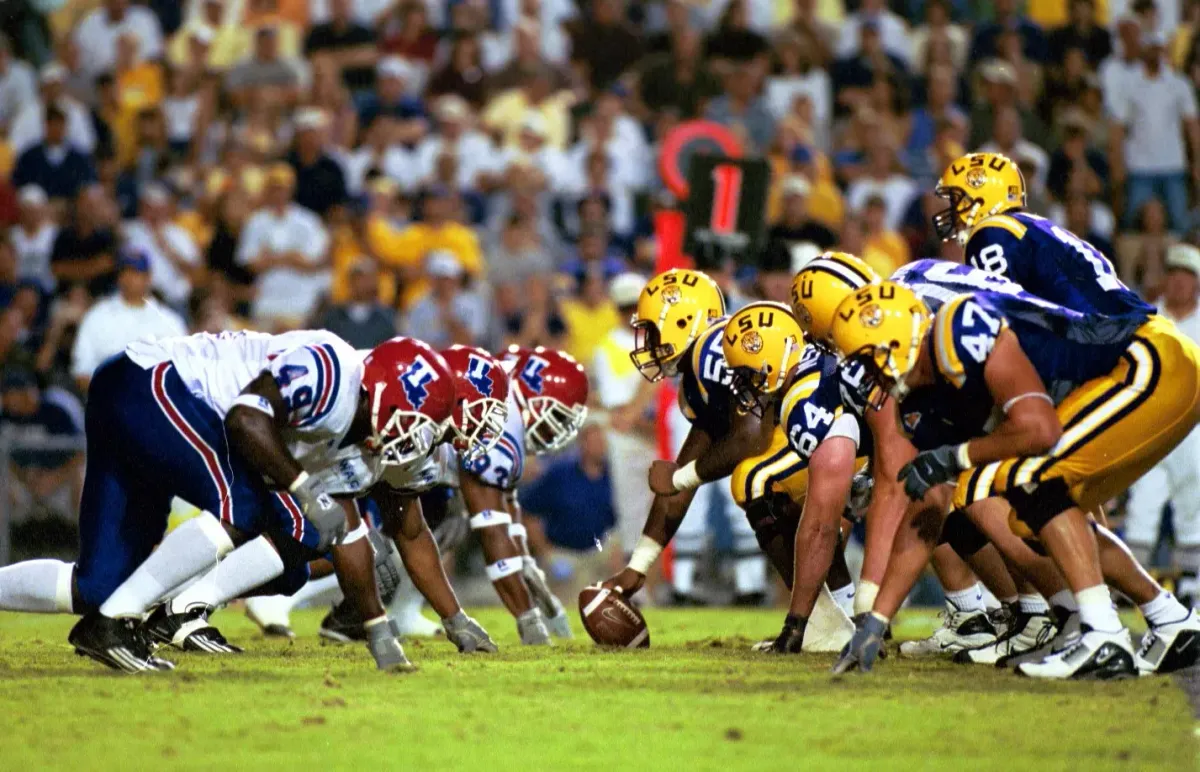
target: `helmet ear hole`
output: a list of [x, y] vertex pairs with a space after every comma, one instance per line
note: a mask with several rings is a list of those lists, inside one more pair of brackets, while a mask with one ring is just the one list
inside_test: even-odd
[[682, 318], [676, 321], [676, 324], [679, 329], [685, 329], [689, 326], [691, 322], [693, 317], [690, 315], [685, 318]]

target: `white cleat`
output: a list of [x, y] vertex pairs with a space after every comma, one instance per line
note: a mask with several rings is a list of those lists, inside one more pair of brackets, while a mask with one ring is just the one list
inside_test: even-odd
[[1133, 677], [1138, 674], [1134, 662], [1135, 657], [1129, 632], [1125, 629], [1115, 632], [1105, 632], [1093, 630], [1084, 626], [1079, 641], [1065, 650], [1051, 655], [1040, 662], [1027, 662], [1016, 666], [1016, 673], [1029, 677], [1048, 679], [1087, 679], [1106, 680]]
[[1135, 663], [1139, 674], [1144, 675], [1169, 673], [1194, 665], [1200, 657], [1200, 618], [1195, 610], [1190, 610], [1187, 615], [1178, 621], [1153, 627], [1146, 633], [1135, 656]]
[[1015, 621], [1017, 625], [1001, 636], [993, 643], [982, 647], [961, 650], [954, 655], [954, 662], [962, 664], [995, 664], [1004, 658], [1029, 651], [1048, 643], [1055, 635], [1056, 629], [1048, 614], [1020, 614]]
[[978, 648], [994, 643], [997, 637], [995, 628], [985, 611], [959, 611], [951, 604], [947, 603], [947, 607], [943, 615], [943, 624], [927, 639], [903, 642], [900, 646], [900, 655], [908, 657], [920, 657], [954, 653], [966, 649]]
[[435, 637], [443, 633], [441, 625], [432, 621], [416, 610], [410, 610], [409, 612], [392, 618], [392, 628], [397, 637], [406, 638], [421, 637], [426, 638]]

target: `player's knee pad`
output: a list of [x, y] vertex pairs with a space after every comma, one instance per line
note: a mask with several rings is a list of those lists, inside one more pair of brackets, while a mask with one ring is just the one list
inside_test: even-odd
[[972, 556], [985, 547], [989, 543], [987, 538], [961, 510], [954, 510], [947, 517], [944, 523], [939, 543], [949, 544], [956, 554], [964, 560]]
[[498, 560], [488, 565], [485, 570], [489, 580], [494, 583], [508, 577], [521, 572], [524, 566], [524, 559], [521, 555], [516, 557], [504, 558]]
[[471, 516], [469, 520], [469, 525], [472, 530], [478, 530], [501, 526], [511, 526], [512, 522], [511, 516], [506, 512], [495, 510], [484, 510]]
[[[1057, 478], [1039, 484], [1030, 492], [1021, 487], [1014, 488], [1005, 494], [1016, 514], [1016, 519], [1027, 526], [1032, 535], [1036, 535], [1053, 519], [1062, 513], [1077, 506], [1072, 498], [1064, 480]], [[1028, 539], [1024, 534], [1014, 531], [1019, 536]]]

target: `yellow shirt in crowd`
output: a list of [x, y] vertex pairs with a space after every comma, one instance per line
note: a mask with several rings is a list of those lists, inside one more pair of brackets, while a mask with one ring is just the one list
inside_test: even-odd
[[581, 362], [590, 362], [595, 351], [609, 333], [621, 323], [615, 306], [607, 301], [593, 308], [575, 299], [564, 299], [559, 306], [567, 330], [566, 351]]
[[[453, 222], [436, 227], [421, 223], [398, 227], [384, 216], [372, 215], [367, 218], [365, 233], [367, 248], [385, 267], [413, 274], [419, 274], [428, 253], [435, 250], [445, 250], [455, 255], [467, 275], [477, 277], [484, 273], [484, 261], [477, 235], [469, 227]], [[407, 308], [427, 291], [428, 283], [423, 278], [406, 284], [400, 295], [400, 307]]]

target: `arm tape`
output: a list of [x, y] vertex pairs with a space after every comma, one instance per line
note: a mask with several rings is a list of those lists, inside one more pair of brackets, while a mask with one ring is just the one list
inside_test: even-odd
[[1001, 409], [1006, 415], [1015, 404], [1027, 398], [1036, 398], [1044, 400], [1052, 406], [1054, 405], [1053, 401], [1049, 395], [1043, 392], [1030, 392], [1018, 395], [1005, 402]]
[[696, 467], [696, 462], [693, 461], [673, 472], [672, 483], [677, 491], [684, 491], [691, 490], [700, 486], [703, 482], [698, 475]]
[[259, 395], [251, 394], [240, 394], [233, 402], [231, 408], [234, 406], [241, 406], [261, 412], [273, 418], [275, 417], [275, 412], [267, 398]]
[[369, 532], [369, 528], [365, 520], [361, 520], [359, 526], [342, 537], [338, 544], [342, 546], [356, 542], [368, 536]]
[[484, 510], [472, 516], [469, 520], [469, 525], [472, 530], [476, 530], [489, 527], [504, 525], [510, 525], [512, 522], [511, 516], [506, 512], [494, 510]]
[[628, 567], [644, 576], [660, 555], [664, 547], [651, 538], [643, 534], [633, 552], [628, 563]]

